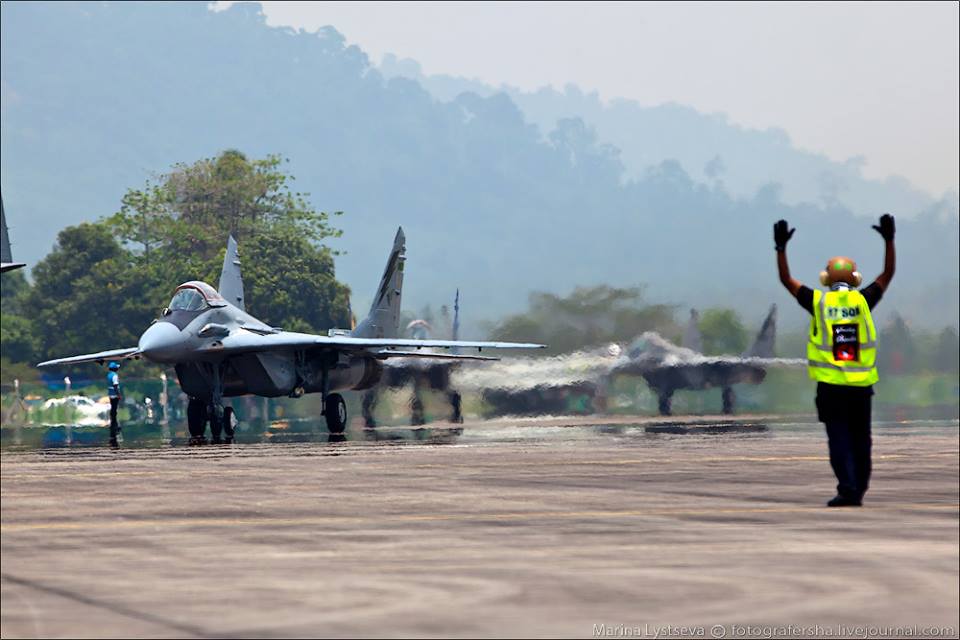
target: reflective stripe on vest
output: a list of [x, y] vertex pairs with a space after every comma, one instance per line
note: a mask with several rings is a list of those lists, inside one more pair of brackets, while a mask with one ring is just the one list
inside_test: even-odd
[[[869, 386], [879, 381], [876, 366], [876, 331], [867, 302], [859, 291], [842, 289], [837, 291], [814, 291], [814, 316], [811, 322], [807, 352], [808, 360], [808, 372], [811, 379], [831, 384], [854, 386]], [[855, 351], [856, 360], [839, 360], [834, 357], [834, 342], [835, 328], [839, 325], [856, 326], [858, 343]]]

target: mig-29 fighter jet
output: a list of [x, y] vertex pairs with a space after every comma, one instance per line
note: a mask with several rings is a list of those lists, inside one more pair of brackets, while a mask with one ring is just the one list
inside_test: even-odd
[[214, 441], [219, 441], [221, 434], [232, 437], [232, 410], [223, 406], [223, 398], [249, 394], [268, 397], [298, 397], [305, 393], [322, 393], [324, 415], [330, 433], [343, 433], [347, 422], [346, 405], [338, 390], [371, 388], [380, 379], [385, 359], [397, 357], [469, 360], [497, 360], [486, 356], [451, 353], [423, 352], [422, 348], [461, 349], [544, 348], [538, 344], [501, 342], [397, 339], [405, 252], [405, 235], [399, 228], [387, 264], [368, 316], [353, 330], [330, 330], [327, 336], [290, 332], [272, 327], [246, 313], [236, 240], [230, 237], [218, 288], [196, 280], [177, 286], [170, 304], [139, 338], [139, 346], [47, 361], [37, 365], [43, 367], [134, 358], [174, 365], [182, 391], [189, 396], [188, 422], [191, 438], [203, 438], [208, 421]]
[[723, 414], [733, 414], [736, 398], [733, 385], [739, 383], [760, 384], [765, 378], [767, 368], [773, 366], [806, 366], [806, 360], [775, 358], [776, 308], [773, 304], [751, 348], [740, 355], [707, 356], [702, 353], [702, 335], [698, 326], [699, 316], [693, 309], [680, 347], [655, 332], [649, 330], [627, 345], [616, 344], [545, 358], [513, 358], [489, 365], [485, 364], [463, 369], [453, 376], [452, 383], [463, 390], [480, 390], [492, 414], [533, 415], [604, 412], [614, 376], [642, 376], [658, 398], [658, 410], [663, 415], [671, 415], [672, 394], [678, 389], [703, 390], [716, 387], [722, 389]]
[[724, 414], [733, 414], [736, 397], [732, 386], [737, 383], [761, 384], [766, 375], [766, 368], [771, 365], [796, 366], [806, 364], [801, 360], [774, 357], [776, 326], [776, 305], [772, 305], [752, 346], [740, 356], [709, 356], [702, 354], [702, 336], [698, 327], [699, 314], [693, 309], [683, 339], [683, 346], [677, 346], [655, 332], [646, 332], [627, 349], [627, 358], [611, 369], [611, 375], [640, 375], [657, 395], [659, 413], [670, 416], [672, 395], [676, 389], [702, 390], [718, 387], [722, 388], [722, 410]]
[[[374, 429], [377, 425], [374, 413], [380, 394], [386, 389], [400, 389], [410, 384], [412, 388], [411, 411], [411, 425], [425, 425], [423, 393], [431, 389], [444, 394], [451, 409], [450, 421], [454, 423], [463, 423], [461, 393], [451, 383], [451, 374], [461, 363], [455, 360], [430, 360], [423, 358], [396, 358], [384, 363], [383, 376], [378, 384], [366, 391], [361, 405], [366, 429]], [[429, 339], [435, 328], [424, 319], [415, 319], [406, 326], [406, 332], [410, 337], [420, 339]], [[452, 341], [459, 340], [459, 288], [454, 298], [454, 313], [452, 325]], [[451, 353], [458, 353], [455, 347]]]

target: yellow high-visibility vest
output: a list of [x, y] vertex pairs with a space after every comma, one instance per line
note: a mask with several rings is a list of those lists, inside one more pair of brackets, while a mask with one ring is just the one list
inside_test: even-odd
[[814, 289], [813, 294], [813, 317], [810, 328], [807, 349], [809, 378], [830, 384], [853, 386], [868, 386], [877, 382], [879, 378], [876, 366], [877, 332], [867, 303], [861, 292], [851, 289], [824, 291]]

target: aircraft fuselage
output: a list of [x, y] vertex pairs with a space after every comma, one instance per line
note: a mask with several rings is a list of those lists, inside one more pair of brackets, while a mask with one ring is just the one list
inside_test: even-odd
[[214, 382], [212, 371], [217, 367], [224, 396], [229, 397], [251, 394], [268, 397], [277, 397], [316, 392], [369, 388], [379, 380], [382, 366], [378, 360], [361, 352], [353, 354], [320, 349], [306, 350], [252, 351], [244, 353], [218, 354], [217, 349], [223, 337], [237, 332], [272, 333], [275, 329], [233, 306], [224, 305], [195, 310], [179, 309], [167, 310], [144, 332], [139, 341], [139, 348], [144, 357], [154, 362], [174, 365], [181, 388], [188, 396], [203, 399], [210, 397]]

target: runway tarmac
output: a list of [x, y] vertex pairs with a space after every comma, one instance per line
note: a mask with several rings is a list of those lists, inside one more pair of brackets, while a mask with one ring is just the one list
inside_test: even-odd
[[960, 534], [960, 432], [956, 421], [876, 424], [873, 486], [862, 509], [826, 509], [834, 487], [821, 428], [782, 420], [684, 421], [679, 430], [655, 420], [573, 418], [495, 422], [421, 431], [385, 430], [381, 439], [115, 449], [100, 447], [5, 451], [0, 458], [0, 635], [4, 637], [575, 636], [623, 634], [715, 637], [721, 624], [725, 638], [763, 635], [771, 625], [830, 631], [868, 627], [937, 628], [955, 638], [959, 628]]

